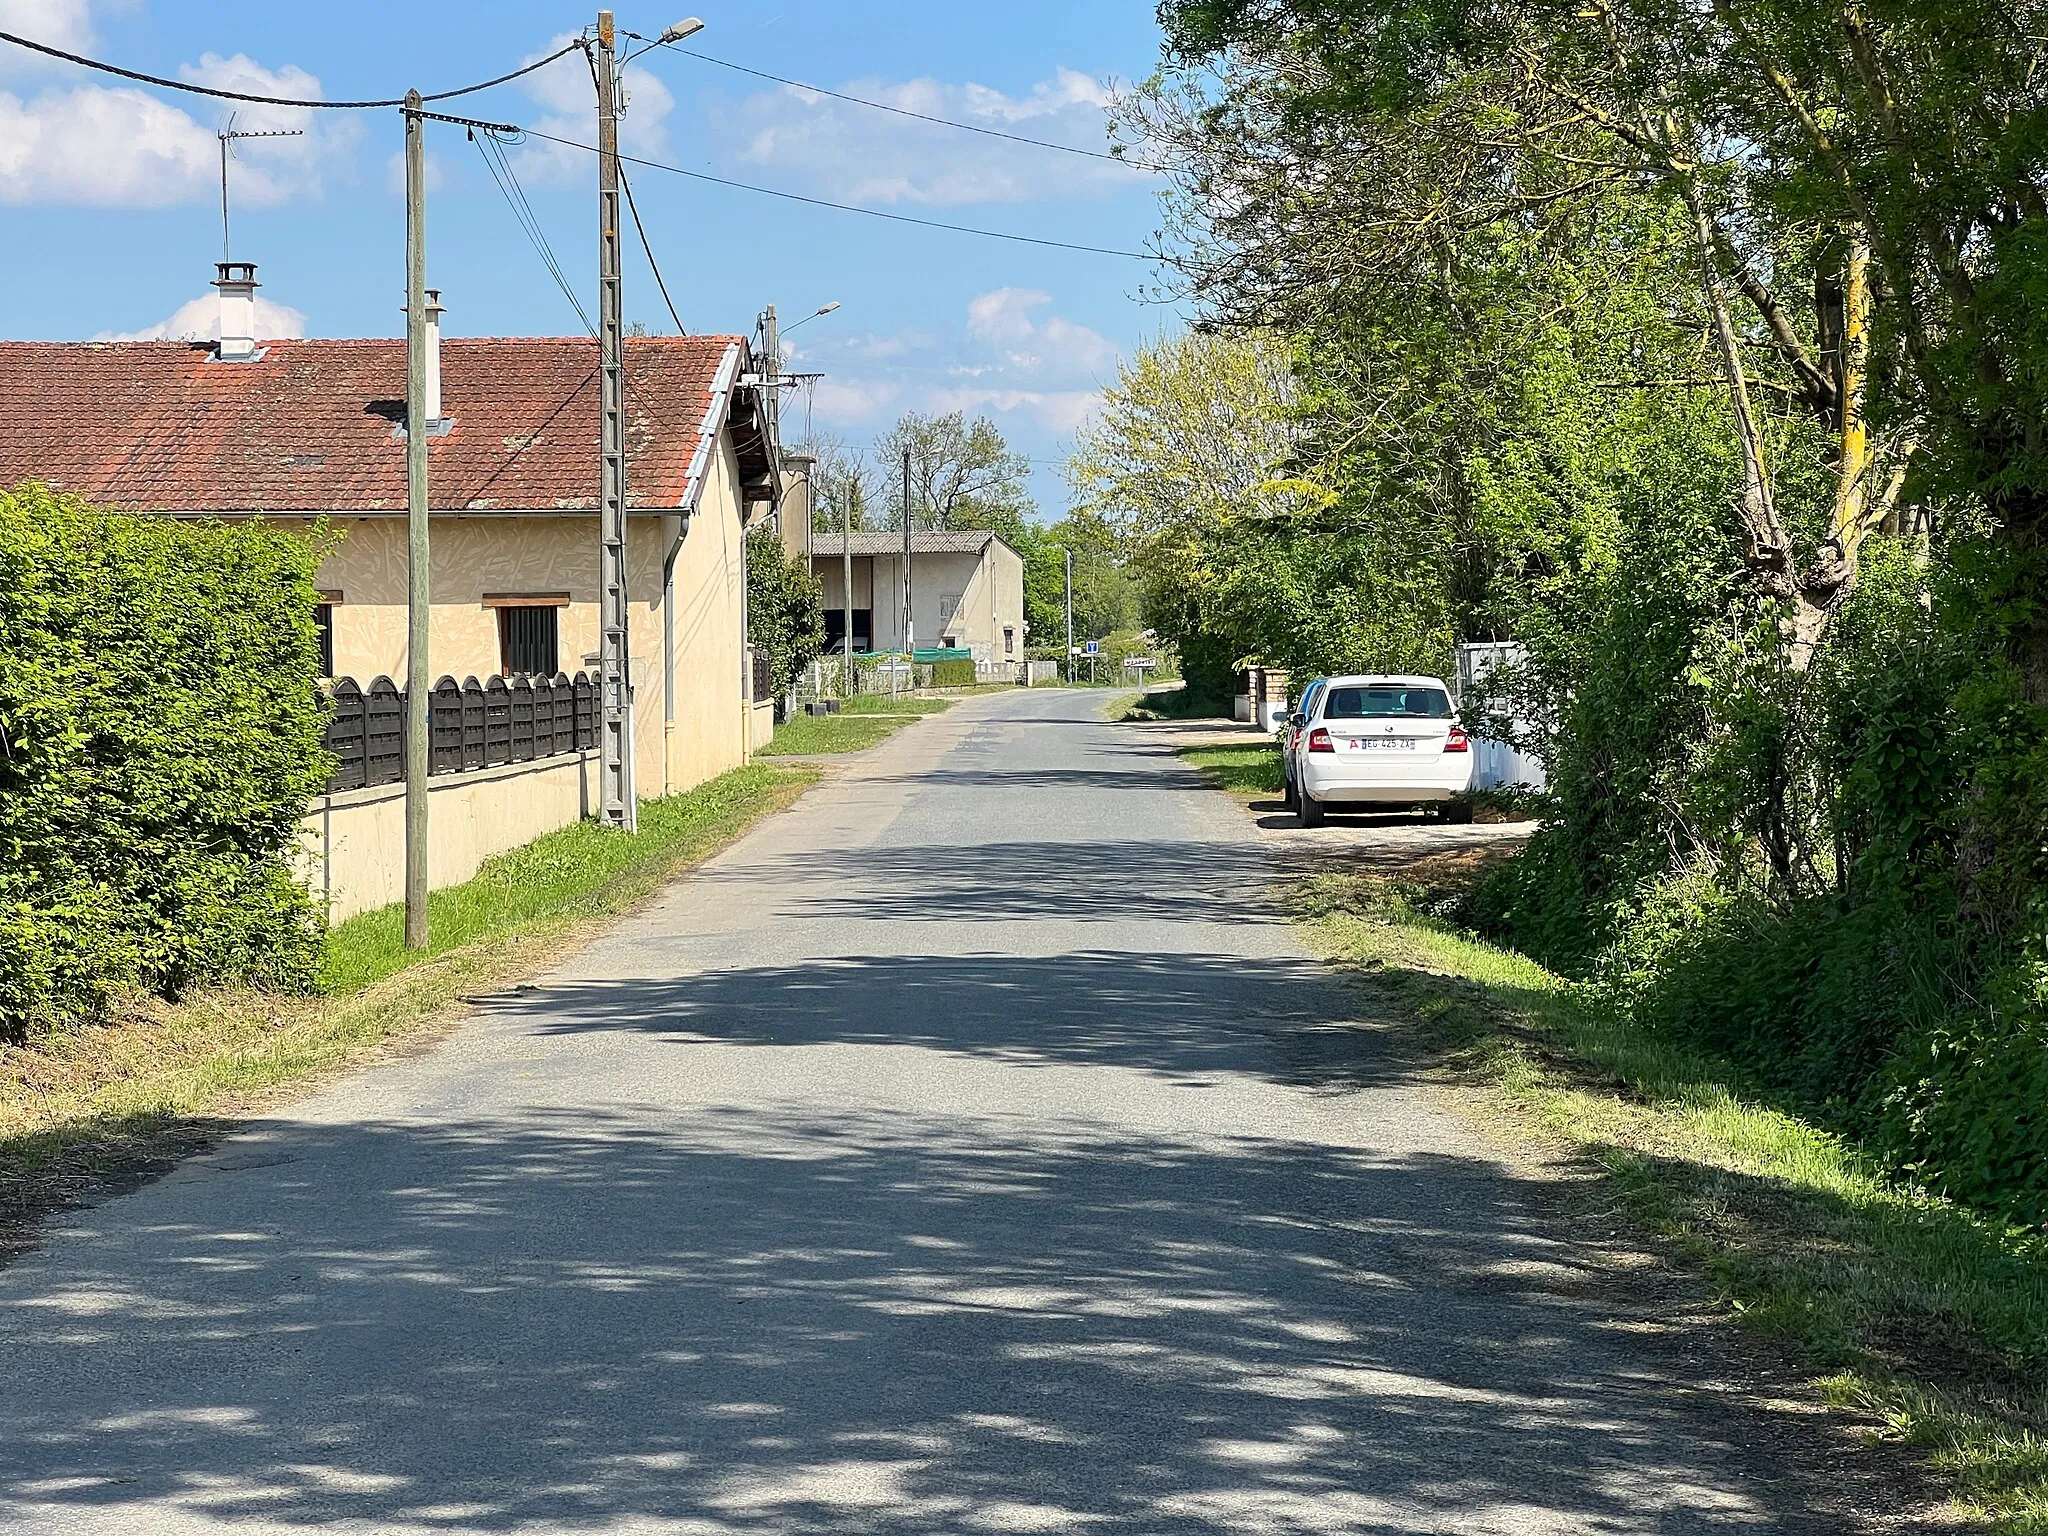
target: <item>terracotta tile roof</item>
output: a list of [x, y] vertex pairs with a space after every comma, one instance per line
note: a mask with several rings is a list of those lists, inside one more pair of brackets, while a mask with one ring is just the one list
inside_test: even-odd
[[[912, 535], [912, 555], [949, 553], [978, 554], [999, 538], [994, 532], [982, 530], [950, 530], [946, 531], [914, 531]], [[902, 531], [856, 530], [850, 535], [851, 553], [857, 557], [901, 555], [903, 542]], [[818, 532], [813, 534], [812, 553], [814, 557], [843, 558], [842, 534]]]
[[[216, 364], [210, 343], [0, 343], [0, 486], [35, 479], [102, 504], [135, 510], [330, 513], [403, 510], [407, 504], [406, 444], [395, 425], [403, 419], [407, 359], [403, 340], [272, 341], [260, 363]], [[436, 510], [568, 510], [594, 507], [598, 488], [597, 352], [588, 339], [447, 339], [443, 344], [443, 408], [455, 425], [431, 445], [431, 503]], [[635, 508], [673, 507], [681, 501], [716, 377], [736, 337], [694, 336], [628, 340], [629, 490]]]

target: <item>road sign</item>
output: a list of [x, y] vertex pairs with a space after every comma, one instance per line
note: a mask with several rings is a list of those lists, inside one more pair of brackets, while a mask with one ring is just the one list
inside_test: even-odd
[[1092, 640], [1086, 643], [1085, 648], [1085, 654], [1092, 656], [1099, 654], [1100, 648], [1100, 642]]

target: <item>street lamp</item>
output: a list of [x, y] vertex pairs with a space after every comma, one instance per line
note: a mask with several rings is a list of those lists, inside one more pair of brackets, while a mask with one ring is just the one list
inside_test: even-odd
[[705, 23], [699, 18], [691, 17], [678, 22], [665, 29], [657, 38], [651, 39], [627, 30], [624, 35], [647, 45], [619, 62], [621, 67], [656, 47], [673, 45], [690, 37], [704, 28]]
[[812, 320], [832, 313], [841, 308], [841, 302], [833, 301], [822, 306], [809, 315], [791, 325], [783, 332], [785, 336], [796, 329]]

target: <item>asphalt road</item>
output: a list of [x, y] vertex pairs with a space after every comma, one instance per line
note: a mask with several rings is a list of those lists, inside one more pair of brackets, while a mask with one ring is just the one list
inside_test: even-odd
[[1406, 1070], [1261, 897], [1267, 857], [1236, 806], [1202, 788], [1155, 739], [1098, 722], [1099, 698], [1042, 692], [982, 699], [904, 733], [755, 833], [535, 989], [497, 1000], [439, 1050], [351, 1077], [148, 1188], [91, 1211], [0, 1277], [0, 1532], [171, 1533], [1104, 1533], [1740, 1532], [1817, 1530], [1753, 1411], [1696, 1382], [1613, 1303], [1613, 1287], [1543, 1217], [1544, 1202]]

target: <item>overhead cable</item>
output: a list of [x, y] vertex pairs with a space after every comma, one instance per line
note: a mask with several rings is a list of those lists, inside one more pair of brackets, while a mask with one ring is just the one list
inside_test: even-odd
[[630, 183], [621, 165], [620, 170], [620, 183], [650, 269], [679, 335], [689, 334], [681, 319], [667, 288], [637, 207]]
[[[1, 30], [0, 41], [100, 72], [162, 88], [216, 98], [263, 105], [316, 109], [377, 109], [406, 106], [406, 99], [337, 101], [285, 98], [240, 92], [143, 73], [67, 51]], [[493, 79], [456, 89], [425, 95], [421, 99], [426, 102], [443, 101], [475, 93], [510, 82], [545, 67], [584, 45], [580, 38], [544, 58]]]
[[1159, 172], [1166, 168], [1144, 162], [1134, 161], [1118, 154], [1029, 137], [984, 126], [936, 116], [790, 79], [690, 49], [671, 47], [671, 51], [714, 65], [799, 90], [919, 121], [1025, 145], [1093, 158], [1138, 170]]
[[[837, 202], [746, 183], [643, 158], [621, 155], [620, 161], [712, 184], [812, 206], [916, 226], [1035, 246], [1145, 261], [1157, 261], [1163, 259], [1155, 254], [1112, 248], [1107, 248], [938, 221]], [[525, 136], [592, 153], [599, 153], [593, 145], [528, 129]]]
[[497, 136], [489, 132], [479, 133], [472, 131], [469, 136], [478, 146], [486, 167], [518, 223], [588, 333], [595, 339], [596, 328], [563, 271], [540, 222], [516, 176]]

